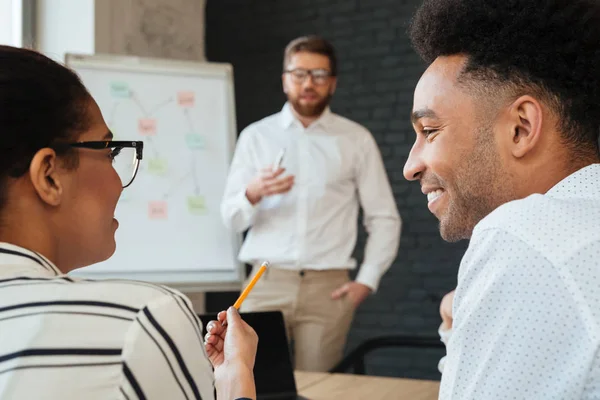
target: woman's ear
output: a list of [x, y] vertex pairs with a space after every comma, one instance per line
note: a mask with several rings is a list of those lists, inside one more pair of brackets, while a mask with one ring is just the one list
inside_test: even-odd
[[60, 177], [58, 173], [58, 167], [59, 161], [55, 151], [49, 148], [43, 148], [35, 154], [30, 164], [29, 174], [32, 184], [41, 200], [47, 204], [53, 206], [58, 206], [61, 202], [63, 194], [63, 185]]

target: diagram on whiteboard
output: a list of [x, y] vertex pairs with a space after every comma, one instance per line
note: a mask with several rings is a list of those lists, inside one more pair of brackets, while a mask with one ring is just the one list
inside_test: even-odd
[[237, 236], [225, 227], [220, 217], [220, 206], [235, 140], [235, 116], [231, 73], [225, 68], [200, 62], [189, 68], [162, 69], [156, 65], [136, 66], [115, 64], [112, 68], [108, 62], [101, 61], [99, 65], [82, 63], [77, 68], [77, 72], [100, 107], [103, 117], [116, 140], [140, 140], [144, 142], [144, 152], [136, 178], [131, 185], [123, 190], [115, 211], [119, 225], [115, 236], [117, 247], [114, 255], [108, 260], [86, 268], [90, 272], [165, 282], [173, 279], [189, 281], [228, 280], [240, 279], [239, 264], [236, 258], [239, 244]]
[[[179, 91], [166, 98], [153, 103], [140, 97], [134, 88], [126, 82], [110, 82], [110, 92], [113, 100], [106, 122], [117, 139], [127, 140], [132, 136], [128, 130], [120, 129], [121, 122], [127, 123], [131, 118], [130, 114], [121, 116], [119, 112], [134, 105], [138, 109], [137, 134], [144, 140], [145, 150], [144, 159], [140, 166], [139, 177], [145, 175], [150, 179], [156, 179], [157, 190], [161, 187], [163, 192], [147, 200], [148, 219], [168, 219], [169, 211], [169, 200], [185, 196], [187, 209], [190, 215], [206, 215], [206, 202], [201, 190], [197, 168], [201, 154], [206, 150], [206, 139], [196, 130], [191, 113], [196, 105], [196, 95], [193, 91], [185, 90]], [[180, 146], [188, 151], [189, 162], [187, 166], [180, 160], [169, 160], [166, 149], [170, 141], [184, 141], [186, 146]], [[183, 122], [177, 125], [161, 124], [161, 111], [167, 108], [177, 109]], [[119, 201], [124, 202], [132, 201], [126, 189]], [[128, 136], [120, 137], [126, 131]], [[185, 154], [180, 154], [181, 158], [186, 158]], [[139, 195], [135, 202], [140, 202]], [[179, 128], [179, 132], [173, 131]]]

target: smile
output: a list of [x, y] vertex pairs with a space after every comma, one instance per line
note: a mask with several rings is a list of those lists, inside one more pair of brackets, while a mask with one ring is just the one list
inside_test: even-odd
[[443, 189], [437, 189], [439, 190], [432, 191], [428, 193], [427, 194], [427, 199], [429, 203], [430, 203], [436, 200], [441, 196], [443, 195], [444, 191]]
[[446, 192], [443, 188], [424, 188], [423, 192], [426, 194], [428, 202], [428, 208], [431, 213], [439, 217], [439, 209], [442, 204], [442, 198], [445, 196]]

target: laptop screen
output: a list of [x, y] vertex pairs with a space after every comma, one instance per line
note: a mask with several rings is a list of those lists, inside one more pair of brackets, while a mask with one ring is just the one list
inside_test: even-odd
[[[255, 330], [259, 338], [257, 353], [254, 372], [257, 394], [259, 398], [271, 395], [284, 394], [297, 394], [296, 387], [283, 318], [281, 312], [277, 311], [257, 312], [241, 313], [242, 318]], [[216, 320], [216, 314], [204, 314], [199, 316], [204, 326], [211, 320]], [[204, 328], [203, 335], [207, 334]]]

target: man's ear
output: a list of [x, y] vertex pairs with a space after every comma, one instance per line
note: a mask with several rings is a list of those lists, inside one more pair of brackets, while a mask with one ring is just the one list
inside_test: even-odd
[[542, 129], [544, 122], [543, 108], [538, 100], [528, 95], [518, 97], [509, 108], [510, 129], [511, 141], [510, 143], [512, 155], [517, 158], [521, 158], [528, 154], [540, 141], [542, 137]]
[[282, 88], [284, 93], [287, 94], [287, 90], [285, 81], [286, 77], [286, 74], [284, 73], [282, 73]]
[[59, 161], [55, 151], [49, 148], [45, 148], [38, 151], [34, 156], [30, 164], [29, 173], [31, 181], [38, 195], [43, 201], [49, 205], [56, 206], [60, 205], [63, 193], [63, 186], [58, 171]]
[[332, 80], [332, 82], [330, 88], [330, 95], [333, 95], [335, 93], [337, 86], [337, 77], [333, 77]]

